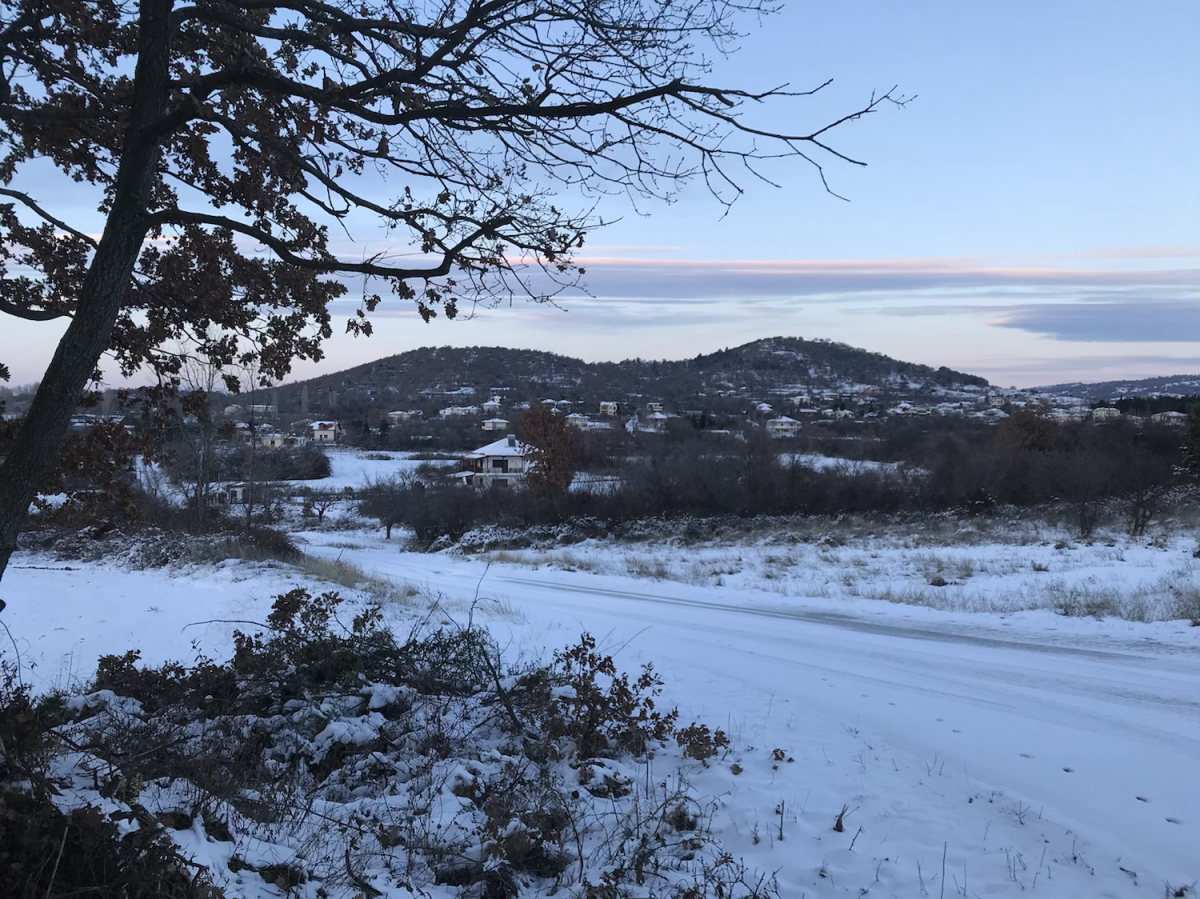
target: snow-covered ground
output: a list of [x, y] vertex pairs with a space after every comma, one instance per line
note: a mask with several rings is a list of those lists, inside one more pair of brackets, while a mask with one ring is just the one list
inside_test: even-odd
[[[1056, 899], [1157, 896], [1200, 879], [1200, 630], [1183, 621], [1144, 623], [1028, 611], [1011, 614], [950, 612], [841, 594], [763, 591], [759, 558], [742, 546], [744, 581], [727, 572], [723, 582], [630, 578], [628, 570], [566, 570], [564, 564], [496, 563], [454, 556], [405, 553], [373, 533], [300, 534], [312, 555], [351, 561], [374, 575], [422, 587], [412, 606], [390, 609], [398, 628], [417, 615], [486, 622], [509, 655], [543, 659], [588, 631], [629, 671], [650, 660], [668, 683], [665, 698], [680, 707], [682, 721], [699, 720], [729, 732], [732, 752], [707, 768], [682, 759], [672, 746], [655, 760], [653, 778], [685, 777], [708, 802], [712, 829], [734, 857], [777, 876], [781, 896], [1008, 897], [1030, 892]], [[55, 562], [44, 554], [20, 553], [3, 581], [4, 619], [20, 647], [27, 677], [46, 688], [89, 675], [97, 653], [141, 648], [148, 661], [192, 658], [192, 641], [220, 659], [236, 624], [208, 619], [262, 620], [275, 593], [312, 579], [288, 567], [236, 562], [210, 567], [134, 572], [110, 566]], [[1002, 574], [1013, 579], [1095, 574], [1110, 583], [1121, 568], [1196, 571], [1183, 544], [1145, 549], [1146, 559], [1173, 559], [1157, 566], [1126, 547], [1124, 562], [1101, 556], [1110, 547], [1013, 547], [1007, 562], [1030, 571]], [[796, 546], [769, 551], [842, 553], [827, 569], [859, 570], [850, 549]], [[911, 564], [909, 557], [863, 550], [867, 568]], [[960, 547], [975, 564], [1003, 567], [994, 547]], [[707, 564], [703, 552], [678, 546], [663, 565]], [[226, 895], [282, 895], [276, 888], [228, 882]], [[953, 563], [960, 548], [936, 551]], [[832, 826], [845, 806], [844, 831]], [[1031, 571], [1045, 560], [1050, 572]]]

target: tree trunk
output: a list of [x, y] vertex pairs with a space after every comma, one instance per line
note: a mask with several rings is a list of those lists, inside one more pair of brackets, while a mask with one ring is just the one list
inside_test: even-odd
[[107, 221], [83, 284], [74, 316], [57, 348], [11, 450], [0, 469], [0, 579], [6, 569], [33, 500], [52, 473], [75, 408], [108, 344], [147, 231], [146, 210], [160, 157], [159, 138], [152, 133], [152, 125], [164, 115], [167, 98], [171, 0], [142, 0], [139, 12], [138, 52], [131, 115]]

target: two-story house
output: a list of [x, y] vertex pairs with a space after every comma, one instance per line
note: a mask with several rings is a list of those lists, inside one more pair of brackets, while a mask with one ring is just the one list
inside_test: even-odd
[[801, 422], [788, 416], [780, 416], [766, 421], [766, 429], [771, 437], [792, 437], [799, 433], [801, 429]]
[[312, 441], [317, 444], [334, 444], [342, 440], [343, 432], [339, 421], [315, 421], [310, 425]]
[[479, 488], [495, 487], [508, 488], [520, 483], [534, 464], [529, 457], [532, 448], [512, 436], [508, 436], [475, 450], [463, 457], [463, 470], [452, 476], [465, 484]]

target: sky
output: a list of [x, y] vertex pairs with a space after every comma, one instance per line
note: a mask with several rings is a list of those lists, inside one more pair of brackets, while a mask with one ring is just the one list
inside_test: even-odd
[[[647, 216], [614, 198], [599, 210], [617, 222], [593, 235], [581, 253], [588, 291], [547, 307], [521, 301], [426, 325], [400, 301], [384, 303], [369, 340], [340, 333], [356, 303], [347, 299], [335, 307], [335, 333], [322, 363], [297, 365], [295, 378], [324, 373], [425, 345], [499, 345], [556, 351], [590, 360], [682, 358], [776, 334], [837, 340], [909, 361], [968, 371], [1008, 387], [1200, 372], [1200, 5], [1193, 2], [1011, 2], [1003, 4], [847, 0], [836, 4], [789, 3], [759, 29], [752, 21], [740, 52], [716, 65], [713, 82], [751, 88], [834, 82], [817, 97], [754, 112], [756, 120], [784, 130], [810, 128], [894, 85], [914, 99], [903, 108], [886, 108], [839, 131], [834, 143], [869, 166], [831, 165], [826, 176], [843, 201], [825, 192], [816, 173], [801, 164], [771, 165], [765, 173], [782, 186], [745, 182], [746, 192], [728, 213], [696, 184], [671, 205], [646, 207]], [[53, 351], [61, 326], [0, 320], [0, 359], [10, 364], [15, 382], [35, 380]], [[340, 248], [352, 256], [385, 246], [375, 225], [361, 222]], [[73, 187], [47, 179], [38, 197], [71, 204]]]

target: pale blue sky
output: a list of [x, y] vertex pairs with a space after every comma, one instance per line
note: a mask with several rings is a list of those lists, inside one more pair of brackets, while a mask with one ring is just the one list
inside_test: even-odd
[[[894, 85], [918, 98], [903, 110], [884, 110], [842, 131], [836, 145], [870, 162], [868, 169], [831, 166], [830, 182], [850, 203], [826, 195], [812, 172], [797, 164], [769, 168], [783, 188], [747, 182], [747, 193], [728, 216], [699, 187], [645, 219], [617, 201], [601, 207], [606, 215], [624, 217], [585, 247], [592, 298], [566, 299], [563, 310], [522, 305], [482, 311], [472, 320], [425, 325], [397, 302], [389, 305], [370, 341], [337, 335], [320, 367], [304, 366], [297, 374], [328, 371], [426, 344], [505, 345], [548, 349], [592, 359], [687, 356], [775, 334], [833, 338], [909, 360], [964, 369], [1003, 384], [1031, 384], [1200, 371], [1200, 4], [1193, 2], [886, 3], [866, 0], [833, 4], [792, 4], [745, 39], [743, 52], [719, 64], [714, 82], [761, 88], [787, 81], [802, 89], [834, 77], [824, 97], [766, 109], [780, 129], [808, 126]], [[16, 381], [34, 379], [49, 356], [58, 328], [9, 322], [0, 325], [0, 358], [11, 363]], [[88, 199], [69, 185], [57, 191], [48, 184], [38, 194], [68, 206]], [[377, 231], [360, 225], [354, 235], [377, 248]]]

